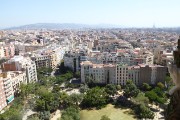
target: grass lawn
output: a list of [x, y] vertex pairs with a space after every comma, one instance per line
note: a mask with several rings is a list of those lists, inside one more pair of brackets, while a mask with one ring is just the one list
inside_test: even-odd
[[112, 120], [135, 120], [134, 116], [131, 114], [131, 110], [118, 108], [114, 108], [114, 106], [110, 104], [109, 103], [106, 107], [99, 110], [82, 110], [80, 113], [81, 120], [100, 120], [101, 118], [101, 116], [106, 115]]

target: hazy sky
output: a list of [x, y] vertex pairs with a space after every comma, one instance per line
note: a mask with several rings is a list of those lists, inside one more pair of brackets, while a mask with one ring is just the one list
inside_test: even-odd
[[180, 0], [0, 0], [0, 28], [23, 25], [27, 24], [40, 23], [71, 23], [94, 24], [111, 24], [120, 25], [128, 27], [152, 27], [154, 23], [158, 27], [175, 27], [180, 26]]

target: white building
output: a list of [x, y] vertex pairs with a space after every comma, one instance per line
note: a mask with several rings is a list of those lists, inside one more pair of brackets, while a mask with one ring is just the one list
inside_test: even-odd
[[36, 66], [37, 69], [43, 67], [51, 68], [50, 67], [50, 63], [51, 59], [49, 55], [44, 55], [36, 54], [31, 57], [31, 58], [34, 62], [35, 60]]
[[28, 83], [32, 82], [36, 82], [37, 80], [37, 76], [36, 65], [34, 61], [33, 61], [28, 57], [19, 56], [15, 56], [8, 61], [4, 63], [3, 62], [2, 69], [2, 70], [6, 72], [9, 71], [25, 71], [26, 73], [27, 81]]
[[6, 100], [7, 103], [6, 104], [4, 103], [6, 105], [10, 103], [14, 100], [14, 94], [12, 84], [10, 75], [6, 73], [1, 73], [0, 76], [0, 80], [4, 81], [3, 82], [3, 83], [4, 84], [0, 85], [1, 86], [3, 86]]
[[5, 53], [4, 48], [3, 46], [0, 46], [0, 59], [1, 59], [5, 57]]
[[13, 91], [15, 93], [19, 92], [20, 85], [23, 84], [27, 84], [27, 80], [26, 73], [21, 71], [17, 71], [15, 72], [10, 72], [6, 73], [8, 74], [10, 78], [12, 83]]

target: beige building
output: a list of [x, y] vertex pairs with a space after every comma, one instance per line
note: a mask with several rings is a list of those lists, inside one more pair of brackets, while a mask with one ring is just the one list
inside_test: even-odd
[[85, 61], [81, 63], [81, 82], [83, 83], [88, 82], [92, 82], [105, 84], [109, 84], [126, 85], [127, 80], [131, 80], [137, 85], [141, 85], [144, 83], [152, 84], [156, 84], [159, 82], [160, 82], [164, 83], [166, 75], [167, 69], [166, 67], [158, 65], [148, 65], [140, 64], [136, 66], [129, 66], [126, 64], [118, 64], [114, 65], [110, 64], [93, 64], [93, 63], [89, 61]]
[[126, 85], [126, 81], [129, 79], [128, 76], [128, 65], [126, 64], [118, 64], [117, 63], [115, 72], [116, 74], [116, 80], [115, 84], [120, 85]]
[[85, 61], [81, 63], [81, 80], [83, 83], [86, 82], [92, 82], [104, 84], [113, 83], [111, 84], [115, 83], [115, 72], [112, 71], [115, 71], [115, 65], [109, 64], [93, 64], [93, 63], [89, 61]]
[[60, 62], [57, 58], [57, 54], [54, 50], [50, 55], [50, 60], [51, 58], [50, 65], [52, 69], [55, 69], [57, 67]]
[[140, 67], [138, 66], [129, 66], [128, 69], [128, 76], [129, 80], [131, 80], [137, 85], [139, 85], [140, 71]]
[[38, 68], [45, 67], [49, 68], [56, 69], [59, 64], [60, 64], [62, 59], [63, 59], [65, 49], [63, 47], [59, 46], [59, 47], [57, 46], [52, 48], [50, 47], [51, 48], [46, 48], [42, 50], [34, 52], [32, 56], [31, 57], [32, 60], [36, 63], [36, 67]]

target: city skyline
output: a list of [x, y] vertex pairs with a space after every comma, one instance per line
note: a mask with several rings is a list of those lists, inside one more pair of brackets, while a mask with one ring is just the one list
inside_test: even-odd
[[41, 23], [65, 23], [86, 24], [91, 25], [104, 24], [108, 24], [117, 25], [125, 27], [153, 27], [154, 24], [157, 27], [180, 27], [180, 17], [176, 14], [180, 9], [179, 5], [180, 1], [176, 0], [168, 1], [170, 0], [153, 0], [149, 1], [137, 0], [128, 0], [124, 1], [120, 0], [100, 0], [96, 1], [94, 0], [88, 1], [80, 0], [76, 1], [70, 0], [53, 0], [55, 1], [41, 0], [36, 1], [34, 0], [25, 1], [19, 0], [13, 1], [7, 0], [5, 1], [1, 1], [1, 12], [0, 10], [1, 17], [0, 28], [5, 28], [24, 25], [28, 24]]

